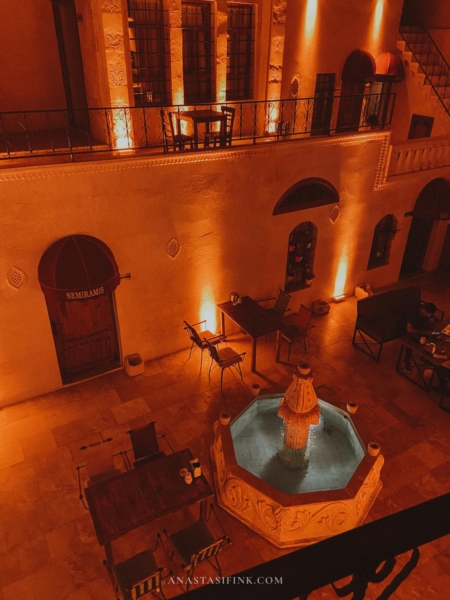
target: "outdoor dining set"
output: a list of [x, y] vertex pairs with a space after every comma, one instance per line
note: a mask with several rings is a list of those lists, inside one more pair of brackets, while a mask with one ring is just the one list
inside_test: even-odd
[[[99, 544], [104, 547], [106, 557], [104, 563], [115, 589], [123, 600], [138, 598], [144, 594], [156, 591], [165, 599], [162, 582], [172, 574], [173, 558], [177, 555], [185, 576], [185, 587], [187, 592], [195, 567], [207, 559], [221, 577], [221, 569], [217, 555], [223, 546], [230, 542], [211, 503], [214, 492], [201, 470], [201, 466], [188, 447], [175, 452], [164, 435], [157, 437], [154, 421], [144, 426], [127, 432], [130, 436], [131, 448], [112, 454], [112, 438], [80, 448], [84, 453], [85, 463], [77, 466], [80, 499], [91, 516]], [[112, 543], [131, 531], [195, 504], [199, 504], [199, 517], [177, 531], [169, 533], [165, 528], [156, 534], [156, 542], [153, 548], [148, 548], [121, 562], [115, 561]], [[161, 450], [159, 443], [161, 439], [165, 440], [169, 453]], [[160, 546], [162, 550], [164, 565], [157, 557], [156, 552]], [[211, 514], [215, 516], [215, 530], [209, 526]]]
[[[235, 115], [235, 108], [224, 105], [218, 110], [210, 108], [195, 108], [191, 110], [180, 110], [172, 112], [165, 109], [160, 110], [165, 152], [173, 151], [198, 150], [201, 143], [204, 149], [231, 146], [232, 142], [233, 130]], [[186, 133], [189, 127], [190, 133]]]

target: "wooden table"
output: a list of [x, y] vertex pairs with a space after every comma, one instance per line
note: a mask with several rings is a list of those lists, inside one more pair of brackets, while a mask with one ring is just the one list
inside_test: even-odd
[[190, 468], [190, 460], [194, 458], [190, 449], [186, 448], [124, 473], [85, 489], [86, 497], [99, 543], [104, 546], [108, 563], [113, 564], [111, 542], [128, 532], [145, 524], [190, 505], [200, 502], [200, 516], [206, 512], [206, 500], [215, 494], [204, 476], [193, 479], [192, 484], [187, 484], [179, 473], [183, 467]]
[[[436, 344], [436, 353], [432, 354], [426, 351], [425, 344], [420, 344], [419, 340], [422, 335], [415, 333], [410, 333], [400, 338], [401, 346], [399, 355], [396, 367], [396, 371], [404, 377], [408, 379], [416, 385], [428, 392], [431, 390], [432, 385], [436, 368], [450, 358], [450, 336], [440, 335], [427, 335], [427, 342], [432, 342]], [[411, 362], [411, 374], [405, 370], [404, 361], [406, 348], [412, 349]], [[450, 320], [446, 320], [435, 325], [441, 330], [450, 322]], [[432, 371], [431, 377], [427, 380], [424, 375], [424, 369], [428, 369]], [[434, 355], [446, 355], [447, 357], [439, 358]]]
[[210, 133], [210, 124], [216, 122], [220, 122], [221, 126], [221, 133], [226, 127], [227, 115], [212, 109], [193, 109], [195, 110], [181, 111], [178, 117], [182, 120], [192, 121], [193, 125], [194, 141], [195, 148], [198, 149], [198, 124], [206, 124], [206, 135]]
[[276, 360], [279, 361], [279, 353], [280, 331], [283, 325], [282, 316], [276, 316], [271, 312], [265, 309], [257, 302], [248, 296], [243, 296], [241, 304], [235, 305], [230, 301], [216, 305], [221, 310], [221, 332], [225, 335], [225, 315], [252, 337], [252, 347], [251, 370], [256, 373], [256, 346], [257, 338], [272, 332], [277, 331], [276, 349]]

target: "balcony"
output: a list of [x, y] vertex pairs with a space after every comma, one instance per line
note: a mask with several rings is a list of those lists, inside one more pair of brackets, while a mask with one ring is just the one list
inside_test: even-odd
[[[94, 154], [110, 153], [117, 157], [125, 150], [128, 157], [130, 152], [151, 151], [158, 153], [172, 150], [164, 138], [160, 111], [160, 107], [122, 107], [115, 107], [74, 110], [17, 111], [0, 113], [0, 160], [58, 157], [63, 160], [85, 160]], [[232, 135], [232, 145], [281, 142], [312, 137], [364, 132], [382, 129], [391, 123], [395, 104], [395, 94], [368, 94], [348, 96], [337, 95], [320, 98], [297, 98], [274, 101], [267, 100], [226, 103], [236, 109]], [[224, 102], [205, 105], [163, 107], [179, 117], [184, 110], [198, 110], [208, 108], [219, 111]], [[210, 151], [203, 134], [199, 130], [199, 143], [194, 152]], [[190, 126], [183, 121], [183, 128]]]

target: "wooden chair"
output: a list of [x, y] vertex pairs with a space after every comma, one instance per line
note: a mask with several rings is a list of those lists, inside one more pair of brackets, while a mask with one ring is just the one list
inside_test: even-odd
[[203, 338], [205, 338], [213, 345], [218, 345], [223, 342], [226, 342], [226, 337], [222, 334], [214, 334], [208, 330], [204, 330], [199, 333], [194, 327], [205, 324], [206, 320], [191, 325], [184, 320], [185, 328], [191, 341], [191, 346], [188, 359], [196, 348], [199, 348], [201, 352], [200, 359], [200, 371], [202, 368], [202, 359], [203, 351], [207, 349], [207, 346]]
[[[194, 572], [196, 566], [200, 563], [206, 560], [210, 563], [217, 572], [220, 578], [222, 577], [221, 567], [217, 556], [224, 545], [231, 542], [224, 530], [214, 510], [214, 506], [211, 503], [209, 513], [206, 519], [200, 519], [184, 528], [170, 535], [165, 528], [163, 531], [172, 548], [170, 559], [171, 561], [176, 551], [182, 562], [181, 566], [187, 572], [186, 583], [186, 592], [188, 591]], [[216, 537], [208, 525], [209, 518], [213, 512], [223, 534], [219, 537]], [[210, 560], [214, 558], [214, 563]]]
[[174, 151], [181, 151], [185, 150], [186, 146], [189, 145], [191, 150], [193, 150], [195, 146], [193, 137], [188, 135], [182, 134], [180, 130], [180, 124], [179, 119], [176, 119], [176, 131], [174, 124], [174, 114], [161, 108], [160, 113], [162, 122], [162, 126], [164, 145], [164, 151], [169, 153], [169, 145], [172, 145]]
[[305, 354], [306, 352], [306, 339], [309, 327], [311, 327], [312, 311], [304, 305], [300, 305], [298, 312], [294, 316], [292, 324], [286, 325], [281, 329], [281, 338], [285, 339], [288, 343], [288, 362], [290, 359], [290, 355], [292, 344], [298, 341], [302, 344]]
[[209, 132], [205, 140], [205, 146], [213, 145], [214, 147], [219, 146], [223, 147], [232, 145], [232, 140], [235, 112], [235, 108], [225, 106], [221, 106], [221, 110], [226, 116], [226, 121], [222, 122], [220, 127], [220, 131]]
[[223, 378], [223, 373], [224, 369], [234, 367], [239, 373], [242, 381], [242, 373], [240, 364], [245, 357], [245, 352], [239, 354], [236, 351], [229, 347], [219, 349], [211, 343], [205, 338], [204, 340], [210, 353], [211, 361], [209, 371], [209, 377], [212, 370], [218, 366], [221, 370], [221, 388], [222, 390]]
[[[86, 475], [84, 483], [85, 488], [116, 476], [128, 468], [128, 464], [123, 452], [113, 454], [111, 444], [112, 438], [105, 439], [79, 448], [85, 453], [86, 459], [85, 464], [76, 466], [79, 492], [79, 498], [85, 508], [89, 510], [84, 500], [81, 479], [82, 470]], [[117, 468], [114, 458], [121, 455], [124, 468]]]
[[158, 598], [157, 593], [165, 600], [166, 598], [162, 588], [162, 580], [171, 575], [171, 571], [163, 578], [162, 574], [165, 569], [158, 566], [154, 553], [158, 547], [160, 539], [160, 534], [157, 534], [157, 543], [153, 550], [147, 549], [120, 563], [109, 565], [105, 559], [103, 563], [107, 569], [115, 591], [119, 593], [122, 600], [135, 600], [149, 593]]
[[128, 431], [131, 439], [132, 449], [126, 450], [124, 453], [129, 466], [131, 467], [127, 454], [133, 449], [134, 459], [133, 467], [138, 467], [149, 462], [165, 456], [165, 452], [159, 449], [159, 439], [164, 439], [173, 453], [173, 449], [163, 433], [159, 438], [156, 433], [156, 424], [154, 420], [145, 426]]

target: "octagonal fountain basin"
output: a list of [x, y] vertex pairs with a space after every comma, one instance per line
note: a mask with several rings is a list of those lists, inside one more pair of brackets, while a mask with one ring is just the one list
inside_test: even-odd
[[346, 412], [320, 399], [320, 418], [317, 425], [311, 425], [308, 440], [309, 459], [307, 464], [294, 470], [284, 464], [277, 455], [283, 444], [283, 421], [277, 414], [283, 394], [271, 396], [259, 396], [239, 415], [229, 423], [224, 419], [215, 423], [215, 442], [211, 448], [218, 501], [222, 507], [278, 547], [299, 546], [309, 544], [360, 525], [381, 488], [380, 472], [384, 459], [380, 454], [373, 456], [368, 454], [353, 421]]

